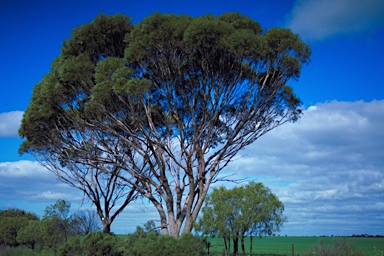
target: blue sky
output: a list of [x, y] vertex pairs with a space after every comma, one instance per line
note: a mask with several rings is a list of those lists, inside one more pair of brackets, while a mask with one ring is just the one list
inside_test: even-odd
[[[19, 156], [17, 150], [22, 140], [18, 137], [17, 132], [23, 112], [29, 104], [33, 88], [50, 69], [50, 64], [59, 53], [62, 41], [70, 36], [72, 29], [90, 21], [101, 12], [108, 14], [123, 13], [133, 18], [135, 24], [154, 12], [185, 14], [198, 16], [210, 13], [218, 15], [230, 11], [239, 12], [254, 19], [267, 29], [275, 26], [289, 28], [300, 35], [311, 47], [313, 52], [310, 64], [304, 67], [299, 81], [290, 83], [303, 102], [304, 115], [297, 123], [284, 125], [272, 131], [239, 153], [237, 160], [232, 163], [223, 174], [231, 174], [237, 178], [247, 178], [262, 182], [267, 186], [283, 201], [288, 222], [281, 230], [281, 235], [321, 235], [384, 234], [384, 83], [382, 78], [384, 53], [384, 2], [380, 0], [271, 0], [172, 1], [148, 0], [141, 1], [103, 0], [81, 1], [3, 0], [0, 4], [0, 47], [1, 51], [0, 80], [0, 210], [12, 207], [21, 208], [42, 215], [46, 205], [54, 203], [58, 199], [71, 200], [73, 210], [89, 206], [77, 190], [57, 181], [53, 175], [37, 164], [31, 155]], [[129, 206], [112, 225], [112, 230], [117, 233], [133, 232], [135, 226], [157, 217], [152, 207], [139, 201]], [[221, 183], [229, 187], [234, 184]]]

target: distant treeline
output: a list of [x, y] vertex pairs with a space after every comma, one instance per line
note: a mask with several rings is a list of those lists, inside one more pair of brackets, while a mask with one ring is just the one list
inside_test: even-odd
[[352, 237], [372, 237], [372, 238], [374, 237], [379, 238], [383, 238], [384, 236], [384, 235], [377, 235], [373, 236], [375, 235], [363, 234], [353, 234]]
[[[366, 237], [371, 238], [384, 238], [384, 235], [377, 235], [361, 234], [354, 234], [350, 236], [338, 235], [329, 235], [331, 236], [324, 235], [318, 236], [321, 237], [359, 237], [368, 238]], [[315, 236], [313, 237], [318, 237], [316, 236]]]

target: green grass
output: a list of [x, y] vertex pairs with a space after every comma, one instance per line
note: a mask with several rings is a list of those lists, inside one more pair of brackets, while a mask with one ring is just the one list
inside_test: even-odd
[[[254, 254], [269, 254], [288, 255], [292, 255], [292, 243], [294, 247], [295, 256], [309, 251], [310, 248], [316, 248], [321, 239], [324, 245], [332, 244], [333, 239], [337, 237], [263, 237], [262, 239], [254, 238], [252, 252]], [[348, 242], [354, 245], [356, 251], [360, 251], [366, 255], [384, 255], [384, 238], [375, 238], [353, 237], [346, 237]], [[211, 246], [211, 252], [220, 252], [224, 251], [223, 238], [210, 238]], [[245, 246], [246, 252], [249, 252], [249, 238], [245, 238]], [[231, 252], [233, 249], [233, 245], [231, 245]], [[241, 250], [240, 243], [239, 245], [239, 251]], [[383, 252], [383, 254], [379, 253]]]

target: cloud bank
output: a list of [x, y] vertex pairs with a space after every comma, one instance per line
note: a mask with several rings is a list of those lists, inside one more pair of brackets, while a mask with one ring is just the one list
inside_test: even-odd
[[55, 176], [44, 167], [35, 161], [21, 160], [22, 161], [10, 162], [0, 162], [0, 209], [3, 208], [1, 204], [2, 201], [21, 200], [32, 202], [54, 202], [59, 199], [70, 200], [79, 200], [80, 198], [78, 192], [67, 185], [57, 180]]
[[384, 24], [384, 1], [380, 0], [366, 0], [362, 1], [338, 0], [297, 0], [293, 9], [289, 15], [287, 21], [287, 26], [295, 32], [301, 35], [304, 39], [315, 40], [319, 40], [338, 34], [346, 34], [365, 31], [368, 31]]
[[20, 126], [22, 118], [24, 112], [22, 111], [12, 111], [10, 112], [0, 113], [0, 138], [3, 137], [18, 137], [18, 130]]
[[[222, 175], [232, 174], [234, 179], [245, 178], [263, 183], [271, 189], [285, 205], [285, 212], [288, 222], [281, 230], [281, 235], [322, 235], [383, 234], [384, 218], [382, 214], [384, 210], [384, 100], [368, 102], [335, 102], [320, 103], [305, 110], [302, 118], [296, 123], [283, 125], [267, 134], [238, 154], [237, 159], [231, 163]], [[54, 175], [32, 160], [0, 163], [0, 210], [16, 200], [33, 203], [44, 202], [44, 207], [60, 198], [69, 200], [74, 204], [81, 202], [82, 195], [76, 190], [56, 180]], [[156, 210], [144, 200], [139, 200], [121, 213], [112, 226], [113, 232], [118, 233], [134, 232], [136, 225], [142, 225], [149, 219], [158, 220]], [[236, 184], [220, 182], [216, 184], [231, 187]], [[31, 211], [39, 212], [33, 209], [25, 209]]]
[[284, 203], [289, 221], [283, 231], [296, 235], [351, 235], [355, 232], [360, 233], [381, 234], [383, 229], [384, 221], [382, 214], [384, 207], [384, 134], [384, 101], [360, 102], [334, 102], [318, 104], [309, 108], [305, 111], [303, 116], [297, 123], [284, 125], [267, 134], [241, 153], [240, 158], [229, 166], [228, 171], [236, 174], [238, 178], [247, 177], [264, 183], [271, 188]]

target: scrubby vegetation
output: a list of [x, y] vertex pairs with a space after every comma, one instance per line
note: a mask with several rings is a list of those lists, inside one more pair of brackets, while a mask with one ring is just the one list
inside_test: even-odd
[[314, 255], [321, 256], [360, 256], [364, 255], [363, 253], [355, 250], [354, 245], [346, 240], [346, 238], [335, 238], [332, 243], [331, 245], [325, 245], [322, 240], [320, 240], [317, 246], [313, 248], [311, 247], [309, 251], [309, 252], [302, 254], [302, 256], [310, 256]]
[[11, 209], [0, 211], [0, 255], [44, 255], [44, 253], [55, 253], [60, 246], [67, 242], [70, 238], [100, 229], [100, 225], [95, 215], [89, 214], [85, 212], [78, 212], [72, 215], [70, 211], [71, 204], [63, 200], [59, 200], [54, 204], [46, 207], [44, 216], [40, 219], [36, 214], [17, 209]]
[[105, 256], [155, 255], [174, 256], [180, 255], [193, 256], [204, 255], [204, 251], [205, 245], [203, 240], [190, 234], [185, 234], [178, 238], [174, 238], [170, 236], [160, 235], [159, 230], [155, 227], [154, 222], [148, 222], [142, 227], [138, 226], [136, 230], [133, 234], [123, 235], [117, 235], [101, 232], [101, 226], [92, 218], [92, 214], [81, 214], [83, 213], [70, 214], [70, 203], [63, 200], [59, 200], [53, 205], [47, 206], [43, 218], [39, 219], [36, 214], [17, 209], [11, 209], [0, 211], [0, 256], [18, 256], [22, 255], [35, 256], [51, 256], [55, 255], [64, 256]]
[[194, 256], [205, 255], [204, 248], [204, 242], [200, 239], [190, 234], [185, 234], [178, 238], [174, 238], [170, 236], [161, 235], [155, 230], [146, 230], [139, 226], [138, 226], [135, 232], [126, 236], [116, 236], [116, 235], [99, 232], [89, 233], [81, 242], [81, 237], [77, 236], [60, 247], [57, 255], [62, 256], [101, 256], [105, 255], [122, 256], [140, 255], [175, 256], [183, 255], [188, 256]]

